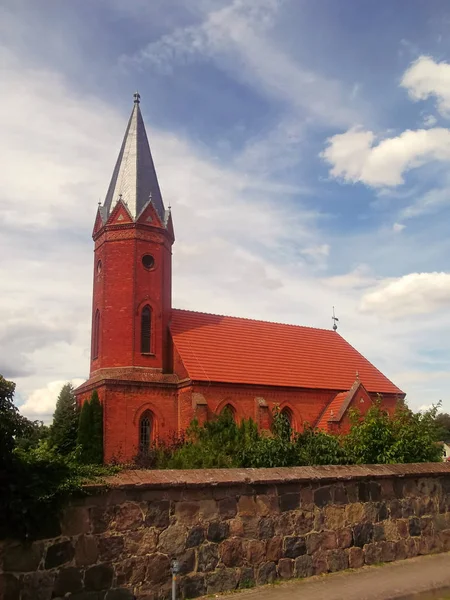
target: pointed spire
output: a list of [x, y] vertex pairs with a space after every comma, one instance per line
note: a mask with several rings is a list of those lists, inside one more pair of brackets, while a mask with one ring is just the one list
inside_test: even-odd
[[109, 216], [120, 198], [127, 206], [130, 213], [135, 220], [150, 198], [160, 218], [164, 221], [165, 211], [153, 161], [140, 108], [140, 95], [137, 91], [134, 95], [134, 104], [106, 197], [104, 204], [104, 208]]

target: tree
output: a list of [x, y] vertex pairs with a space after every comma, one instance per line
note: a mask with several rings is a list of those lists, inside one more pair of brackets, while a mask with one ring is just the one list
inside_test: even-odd
[[102, 464], [103, 460], [103, 409], [99, 399], [97, 391], [94, 390], [90, 400], [86, 400], [83, 404], [80, 416], [78, 430], [77, 442], [80, 448], [80, 459], [83, 464]]
[[57, 451], [66, 455], [75, 450], [77, 439], [79, 413], [74, 392], [73, 385], [69, 382], [63, 386], [58, 397], [51, 427], [49, 433], [49, 444]]
[[30, 420], [29, 425], [24, 432], [16, 437], [16, 449], [20, 449], [26, 451], [37, 448], [41, 441], [47, 440], [49, 436], [50, 428], [43, 423], [43, 421], [36, 420], [32, 422]]
[[450, 414], [446, 413], [439, 413], [436, 417], [436, 424], [439, 430], [439, 437], [444, 441], [450, 441]]
[[92, 407], [90, 401], [86, 400], [83, 404], [81, 409], [78, 428], [77, 443], [80, 449], [80, 458], [81, 462], [87, 464], [91, 462], [91, 442], [93, 433], [92, 420]]
[[95, 389], [90, 400], [92, 417], [92, 428], [91, 451], [92, 463], [97, 464], [103, 464], [103, 408], [99, 400], [98, 394]]
[[16, 438], [27, 433], [30, 423], [25, 417], [21, 416], [13, 401], [15, 389], [15, 383], [7, 380], [0, 374], [0, 468], [9, 465], [13, 458], [13, 452], [16, 445]]

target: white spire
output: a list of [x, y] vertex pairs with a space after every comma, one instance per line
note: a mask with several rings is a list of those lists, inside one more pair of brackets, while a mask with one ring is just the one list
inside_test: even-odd
[[134, 95], [134, 104], [116, 164], [104, 203], [104, 207], [108, 216], [120, 198], [125, 202], [132, 217], [136, 219], [150, 198], [163, 223], [164, 221], [165, 211], [142, 116], [140, 109], [140, 96], [137, 91]]

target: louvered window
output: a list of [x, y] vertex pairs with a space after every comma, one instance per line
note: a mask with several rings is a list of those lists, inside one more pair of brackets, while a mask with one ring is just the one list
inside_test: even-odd
[[98, 309], [95, 314], [94, 320], [93, 335], [92, 356], [93, 360], [98, 358], [99, 351], [100, 335], [100, 313]]
[[151, 353], [151, 310], [150, 306], [146, 305], [142, 310], [141, 319], [141, 353]]

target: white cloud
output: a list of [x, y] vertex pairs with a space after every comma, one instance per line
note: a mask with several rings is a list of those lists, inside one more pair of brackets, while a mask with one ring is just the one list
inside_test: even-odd
[[361, 311], [394, 319], [408, 317], [415, 314], [425, 314], [434, 312], [448, 307], [450, 303], [450, 273], [434, 272], [432, 273], [412, 273], [399, 278], [386, 280], [380, 283], [377, 288], [364, 294], [360, 306]]
[[352, 183], [360, 182], [372, 187], [397, 186], [404, 183], [404, 173], [433, 160], [444, 161], [450, 161], [450, 130], [443, 128], [412, 130], [406, 130], [398, 136], [381, 140], [375, 145], [376, 137], [373, 132], [357, 128], [353, 128], [345, 133], [336, 135], [329, 138], [327, 148], [321, 153], [321, 157], [331, 165], [330, 175]]
[[420, 56], [405, 72], [402, 78], [400, 85], [408, 90], [409, 97], [416, 101], [428, 99], [430, 97], [435, 97], [437, 102], [437, 108], [441, 115], [445, 117], [450, 117], [450, 64], [446, 62], [437, 62], [432, 58], [428, 56]]
[[20, 407], [22, 414], [33, 420], [38, 418], [43, 420], [47, 423], [51, 422], [55, 408], [57, 399], [62, 387], [69, 382], [75, 387], [80, 385], [86, 380], [77, 378], [69, 381], [53, 381], [47, 384], [45, 387], [34, 390]]
[[394, 223], [392, 228], [393, 232], [398, 233], [402, 232], [406, 227], [406, 225], [399, 223]]
[[429, 114], [423, 117], [423, 126], [426, 127], [433, 127], [435, 126], [437, 122], [437, 118], [433, 115]]
[[433, 214], [443, 207], [450, 204], [450, 186], [446, 187], [432, 189], [418, 196], [415, 200], [400, 211], [400, 217], [403, 219], [409, 219], [428, 214]]

